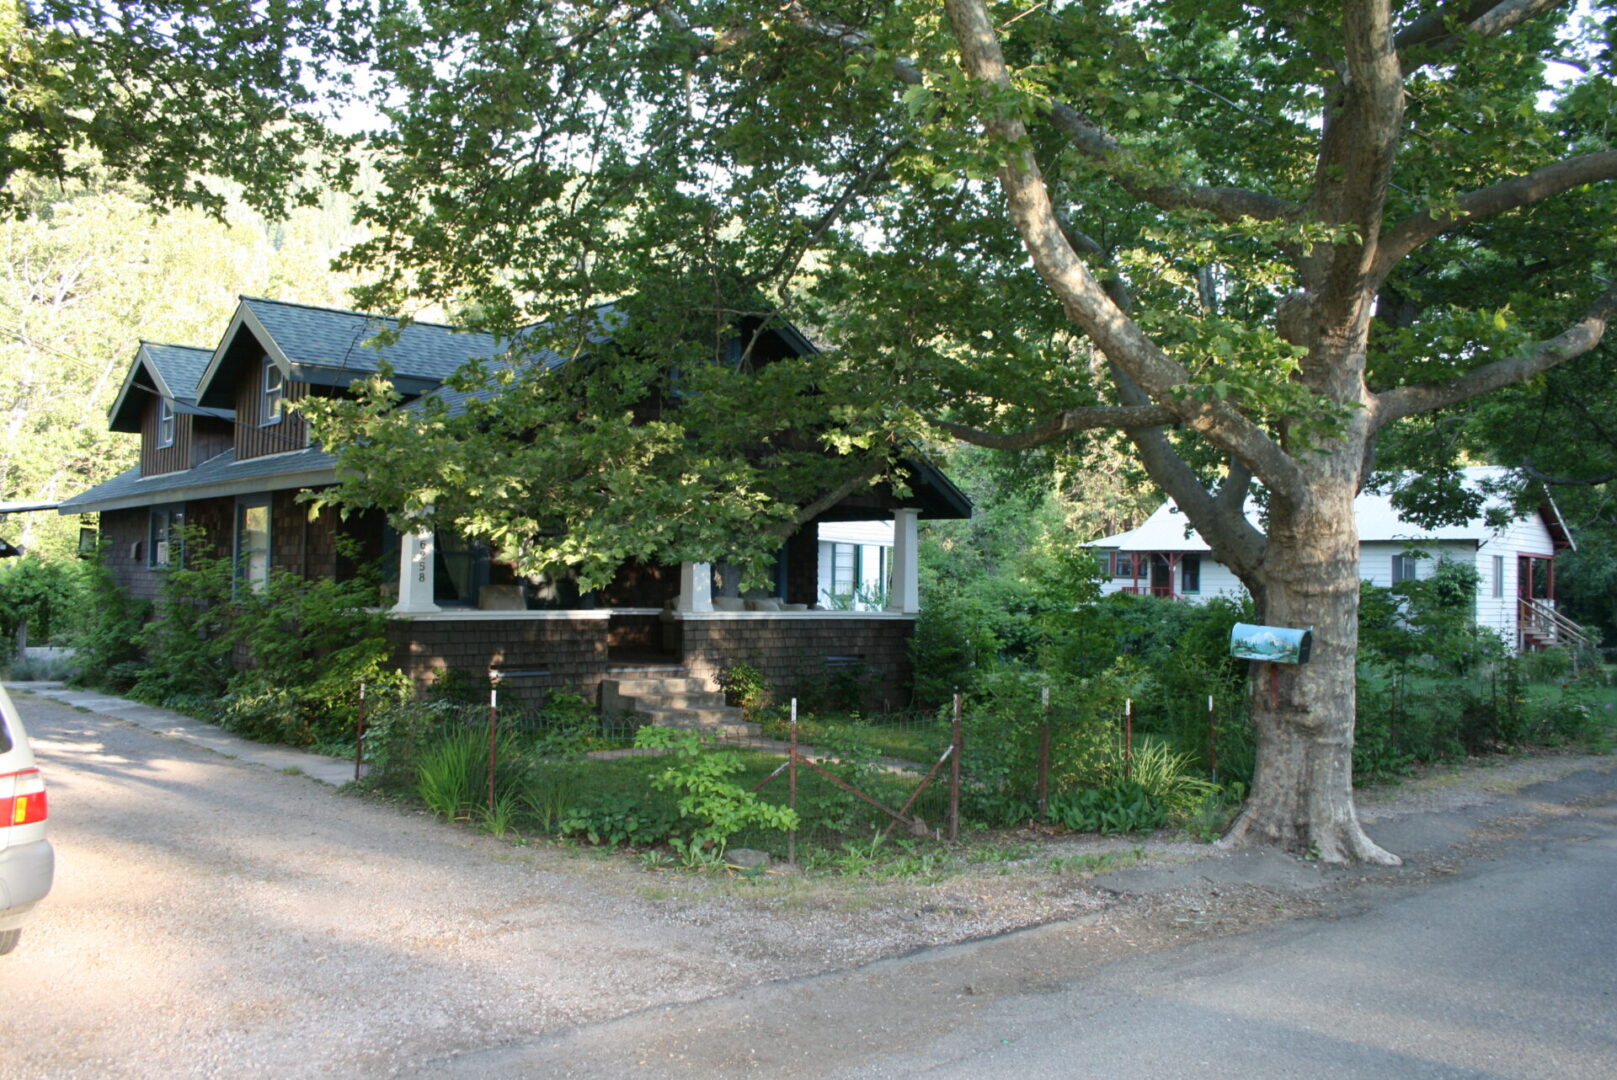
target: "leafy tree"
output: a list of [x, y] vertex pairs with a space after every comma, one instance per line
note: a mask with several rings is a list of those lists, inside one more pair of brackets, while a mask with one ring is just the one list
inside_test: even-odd
[[[1352, 0], [1340, 6], [1164, 1], [1046, 5], [700, 2], [623, 5], [598, 0], [557, 6], [429, 4], [387, 11], [373, 23], [380, 187], [360, 213], [375, 235], [349, 256], [375, 278], [366, 306], [455, 296], [464, 320], [503, 334], [514, 354], [459, 383], [470, 420], [431, 407], [385, 413], [386, 389], [322, 429], [355, 468], [347, 500], [378, 502], [491, 537], [531, 564], [580, 563], [597, 579], [619, 558], [762, 554], [819, 492], [897, 481], [903, 448], [937, 429], [982, 445], [1074, 455], [1119, 437], [1251, 591], [1267, 623], [1315, 627], [1315, 659], [1251, 698], [1260, 750], [1250, 801], [1227, 839], [1279, 844], [1332, 860], [1393, 860], [1358, 828], [1350, 789], [1358, 560], [1351, 505], [1385, 430], [1540, 374], [1597, 346], [1613, 311], [1612, 5], [1529, 0]], [[765, 364], [756, 347], [783, 317], [811, 330], [827, 349], [808, 361]], [[1474, 283], [1516, 276], [1550, 258], [1520, 305]], [[219, 69], [289, 94], [282, 67], [260, 74], [232, 64]], [[1265, 501], [1265, 532], [1240, 513], [1255, 480]], [[189, 21], [210, 47], [231, 37], [206, 19]], [[321, 14], [291, 5], [289, 26], [320, 26]], [[619, 323], [577, 315], [610, 300]], [[1569, 61], [1570, 80], [1550, 83], [1549, 61]], [[337, 36], [337, 56], [364, 35]]]
[[30, 181], [85, 182], [102, 175], [138, 184], [155, 206], [198, 208], [221, 217], [228, 207], [228, 181], [256, 208], [280, 217], [292, 205], [318, 202], [322, 188], [309, 166], [325, 161], [333, 178], [351, 175], [352, 166], [337, 154], [345, 142], [326, 121], [351, 77], [350, 66], [365, 56], [364, 34], [373, 13], [371, 5], [344, 0], [165, 0], [103, 4], [69, 0], [5, 0], [0, 5], [0, 206], [15, 212], [27, 211]]
[[[158, 222], [137, 188], [102, 182], [86, 187], [33, 191], [25, 216], [0, 220], [0, 501], [47, 502], [65, 498], [113, 476], [133, 464], [139, 447], [128, 436], [107, 431], [107, 411], [120, 389], [140, 339], [212, 346], [242, 293], [338, 304], [352, 281], [326, 269], [341, 245], [361, 238], [348, 221], [349, 204], [335, 195], [317, 207], [300, 208], [284, 221], [269, 223], [234, 203], [235, 225], [212, 221], [197, 210], [172, 210]], [[77, 549], [78, 519], [33, 512], [10, 519], [3, 534], [7, 540], [53, 557], [70, 557]]]

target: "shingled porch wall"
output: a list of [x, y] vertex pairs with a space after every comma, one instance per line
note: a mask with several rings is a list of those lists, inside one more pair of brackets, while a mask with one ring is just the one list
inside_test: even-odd
[[502, 692], [510, 701], [539, 702], [555, 689], [576, 692], [593, 701], [608, 666], [608, 624], [606, 619], [586, 616], [535, 618], [532, 613], [512, 613], [516, 616], [497, 617], [496, 613], [468, 613], [461, 617], [420, 619], [396, 618], [389, 623], [389, 639], [395, 649], [395, 664], [424, 692], [450, 669], [459, 669], [478, 680], [492, 668], [503, 672]]
[[687, 672], [716, 684], [721, 669], [741, 661], [758, 666], [781, 698], [803, 693], [834, 673], [856, 666], [864, 675], [866, 708], [903, 708], [909, 703], [910, 642], [915, 628], [912, 616], [811, 613], [764, 613], [726, 618], [722, 615], [685, 617], [676, 622], [679, 649]]

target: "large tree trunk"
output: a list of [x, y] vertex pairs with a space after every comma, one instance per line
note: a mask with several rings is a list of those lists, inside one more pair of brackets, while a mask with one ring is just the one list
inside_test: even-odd
[[1254, 663], [1249, 686], [1250, 708], [1258, 739], [1257, 765], [1249, 801], [1223, 841], [1230, 846], [1251, 842], [1273, 845], [1330, 862], [1370, 862], [1397, 864], [1399, 860], [1373, 843], [1363, 832], [1354, 809], [1352, 775], [1359, 585], [1359, 550], [1353, 503], [1357, 488], [1357, 468], [1344, 448], [1311, 469], [1310, 496], [1302, 506], [1273, 499], [1269, 508], [1268, 546], [1255, 593], [1266, 625], [1313, 629], [1312, 657], [1304, 665]]

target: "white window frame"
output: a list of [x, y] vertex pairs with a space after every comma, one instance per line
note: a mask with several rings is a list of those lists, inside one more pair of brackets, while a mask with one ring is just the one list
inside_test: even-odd
[[1492, 598], [1504, 598], [1504, 556], [1495, 554], [1492, 558], [1493, 579], [1491, 589]]
[[1392, 555], [1391, 570], [1391, 583], [1395, 585], [1407, 580], [1418, 580], [1420, 557], [1406, 552]]
[[283, 416], [285, 376], [273, 360], [266, 356], [262, 360], [261, 391], [261, 416], [260, 427], [266, 427], [281, 423]]
[[159, 412], [157, 424], [157, 448], [168, 448], [174, 445], [176, 434], [176, 414], [171, 400], [166, 397], [159, 397]]

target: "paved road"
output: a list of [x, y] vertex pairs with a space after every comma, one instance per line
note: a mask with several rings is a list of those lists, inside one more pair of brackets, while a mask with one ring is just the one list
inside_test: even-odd
[[[1609, 773], [1576, 775], [1521, 802], [1526, 825], [1505, 822], [1484, 830], [1453, 874], [1442, 864], [1416, 886], [1363, 882], [1336, 894], [1325, 916], [1162, 951], [1087, 970], [1083, 960], [1104, 928], [1082, 919], [825, 976], [594, 1025], [533, 1045], [435, 1060], [414, 1075], [483, 1077], [932, 1078], [939, 1080], [1149, 1078], [1536, 1077], [1557, 1080], [1610, 1080], [1617, 1072], [1617, 778]], [[1404, 850], [1419, 842], [1420, 824], [1406, 830]]]

